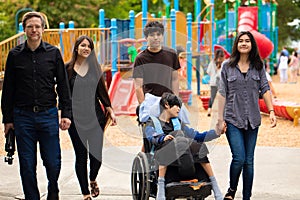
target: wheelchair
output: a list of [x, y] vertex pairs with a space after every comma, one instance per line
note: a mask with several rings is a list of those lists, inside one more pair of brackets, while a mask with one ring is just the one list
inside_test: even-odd
[[[138, 122], [139, 123], [140, 131], [143, 136], [144, 152], [139, 152], [136, 156], [133, 161], [131, 175], [131, 188], [133, 200], [147, 200], [151, 197], [156, 198], [157, 189], [158, 169], [158, 165], [154, 157], [154, 148], [145, 136], [143, 129], [146, 124]], [[212, 187], [208, 176], [204, 170], [199, 163], [195, 163], [196, 172], [192, 180], [187, 180], [189, 181], [182, 180], [178, 172], [178, 167], [174, 166], [168, 166], [165, 178], [165, 192], [167, 200], [174, 200], [178, 198], [183, 198], [191, 200], [202, 200], [211, 195]]]

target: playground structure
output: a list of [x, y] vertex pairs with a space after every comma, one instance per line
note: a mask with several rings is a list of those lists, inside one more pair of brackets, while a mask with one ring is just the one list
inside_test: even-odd
[[[197, 95], [206, 99], [207, 91], [201, 90], [200, 85], [201, 76], [205, 71], [200, 75], [200, 66], [204, 69], [212, 58], [214, 49], [221, 48], [228, 54], [231, 52], [231, 48], [234, 38], [235, 32], [245, 30], [251, 31], [258, 43], [261, 56], [265, 59], [269, 59], [272, 74], [272, 63], [276, 63], [277, 41], [277, 37], [278, 27], [276, 27], [276, 4], [272, 0], [267, 2], [260, 0], [254, 1], [235, 1], [234, 11], [228, 9], [229, 5], [229, 1], [225, 1], [225, 18], [214, 22], [214, 0], [206, 0], [202, 9], [201, 4], [201, 0], [195, 0], [195, 5], [194, 22], [192, 18], [192, 13], [185, 14], [179, 10], [179, 0], [174, 0], [174, 8], [170, 10], [170, 5], [165, 2], [166, 6], [166, 16], [158, 18], [148, 13], [147, 7], [148, 3], [147, 0], [142, 0], [142, 12], [135, 15], [134, 11], [129, 11], [129, 19], [124, 20], [112, 19], [106, 19], [104, 10], [99, 9], [99, 28], [74, 28], [74, 22], [70, 21], [66, 29], [65, 24], [61, 22], [58, 29], [46, 29], [42, 39], [58, 47], [61, 51], [65, 62], [70, 59], [74, 42], [78, 36], [84, 34], [89, 36], [94, 40], [96, 53], [99, 62], [106, 74], [108, 86], [112, 83], [111, 87], [120, 90], [114, 84], [119, 84], [120, 80], [111, 82], [115, 74], [123, 69], [130, 71], [128, 59], [126, 53], [126, 48], [122, 44], [122, 40], [130, 38], [137, 48], [143, 48], [145, 42], [142, 30], [147, 21], [154, 20], [160, 21], [165, 25], [164, 45], [169, 46], [176, 49], [176, 46], [183, 46], [186, 50], [185, 54], [187, 59], [186, 70], [186, 90], [191, 91], [192, 71], [194, 65], [196, 69], [197, 89]], [[3, 79], [6, 59], [9, 50], [18, 44], [22, 43], [25, 39], [25, 35], [19, 23], [19, 33], [8, 39], [0, 42], [0, 75]], [[132, 106], [127, 101], [128, 114], [135, 114], [132, 109], [128, 107]], [[192, 104], [191, 92], [188, 93], [187, 104]], [[136, 105], [136, 101], [132, 98], [124, 97], [120, 99], [131, 99], [131, 104]], [[123, 95], [132, 95], [133, 90], [130, 85], [131, 90]], [[123, 106], [120, 114], [126, 113]], [[240, 5], [246, 2], [251, 6]], [[119, 96], [114, 93], [113, 96]]]

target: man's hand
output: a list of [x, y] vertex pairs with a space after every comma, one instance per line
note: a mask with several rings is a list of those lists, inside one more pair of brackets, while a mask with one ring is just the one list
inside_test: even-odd
[[70, 127], [71, 121], [69, 118], [61, 118], [60, 125], [58, 126], [62, 129], [60, 130], [66, 130]]
[[5, 137], [8, 133], [9, 129], [14, 129], [14, 124], [12, 123], [7, 123], [5, 124], [4, 125], [4, 131]]

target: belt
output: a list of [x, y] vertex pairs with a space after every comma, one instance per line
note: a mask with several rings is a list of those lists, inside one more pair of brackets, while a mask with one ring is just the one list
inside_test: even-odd
[[25, 107], [21, 107], [19, 108], [26, 111], [30, 111], [35, 113], [42, 112], [49, 110], [50, 108], [54, 108], [52, 107], [38, 106], [23, 106]]

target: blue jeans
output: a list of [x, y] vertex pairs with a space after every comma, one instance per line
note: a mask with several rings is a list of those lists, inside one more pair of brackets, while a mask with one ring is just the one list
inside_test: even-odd
[[242, 171], [243, 171], [243, 200], [250, 200], [252, 190], [254, 171], [254, 153], [257, 140], [258, 128], [252, 129], [248, 126], [248, 130], [240, 129], [229, 123], [227, 123], [227, 127], [226, 136], [229, 143], [232, 155], [232, 159], [230, 167], [230, 187], [232, 190], [236, 190], [238, 185], [239, 178]]
[[37, 143], [39, 142], [40, 155], [43, 161], [43, 165], [45, 166], [48, 180], [48, 194], [59, 194], [58, 183], [57, 183], [61, 167], [61, 153], [59, 139], [59, 134], [58, 111], [55, 107], [45, 111], [35, 113], [31, 111], [26, 111], [19, 108], [14, 108], [14, 124], [20, 168], [20, 171], [25, 199], [34, 200], [39, 200], [40, 196], [38, 188], [36, 173], [37, 159]]

